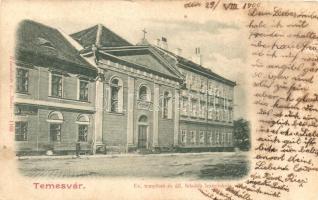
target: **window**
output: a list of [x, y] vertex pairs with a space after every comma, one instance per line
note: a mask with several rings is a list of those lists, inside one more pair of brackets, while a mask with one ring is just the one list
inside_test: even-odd
[[138, 122], [141, 123], [147, 123], [148, 119], [147, 116], [143, 115], [141, 117], [140, 115]]
[[215, 135], [215, 143], [217, 144], [221, 144], [219, 143], [220, 141], [220, 137], [219, 132], [220, 131], [216, 130]]
[[205, 142], [204, 132], [205, 133], [204, 131], [200, 131], [199, 140], [200, 144], [204, 144]]
[[194, 99], [192, 99], [191, 102], [190, 107], [191, 115], [192, 117], [196, 117], [197, 115], [197, 105], [198, 101]]
[[187, 115], [188, 113], [188, 99], [184, 97], [182, 97], [181, 100], [181, 114], [183, 115]]
[[212, 132], [210, 131], [211, 132], [207, 132], [207, 142], [208, 144], [212, 144]]
[[18, 141], [27, 141], [27, 130], [28, 126], [27, 122], [16, 122], [15, 125], [15, 140]]
[[63, 117], [62, 113], [61, 113], [57, 111], [53, 111], [49, 114], [47, 122], [51, 123], [50, 124], [49, 130], [50, 136], [50, 140], [53, 142], [60, 142], [61, 140], [61, 125], [63, 122]]
[[224, 135], [222, 131], [220, 131], [219, 134], [219, 144], [223, 144], [224, 140], [224, 137], [223, 139]]
[[50, 124], [50, 135], [51, 141], [56, 142], [60, 142], [61, 140], [61, 124]]
[[200, 101], [200, 118], [205, 118], [206, 116], [205, 117], [206, 113], [206, 105], [204, 101]]
[[190, 131], [190, 140], [191, 144], [195, 144], [196, 142], [196, 136], [195, 131]]
[[139, 94], [139, 100], [146, 101], [150, 101], [150, 92], [148, 88], [144, 85], [142, 85], [141, 87], [140, 85], [138, 96]]
[[212, 131], [212, 144], [215, 145], [216, 143], [216, 131], [214, 128]]
[[163, 103], [163, 112], [162, 110], [163, 114], [163, 118], [171, 119], [172, 117], [172, 102], [171, 93], [167, 92], [164, 92]]
[[51, 96], [56, 97], [60, 97], [61, 99], [62, 95], [63, 86], [62, 83], [62, 75], [56, 74], [52, 74], [51, 83]]
[[232, 137], [232, 133], [230, 131], [228, 134], [228, 144], [232, 144], [233, 138]]
[[16, 91], [22, 93], [27, 93], [28, 91], [28, 86], [29, 74], [28, 70], [24, 69], [18, 68], [16, 72]]
[[181, 142], [182, 144], [186, 144], [186, 130], [181, 130]]
[[38, 37], [36, 41], [37, 44], [44, 47], [55, 49], [55, 48], [51, 42], [46, 39], [42, 38], [43, 37]]
[[110, 83], [111, 92], [110, 99], [111, 104], [110, 107], [110, 111], [113, 112], [117, 112], [121, 113], [123, 109], [123, 87], [122, 82], [121, 80], [117, 78], [113, 78]]
[[88, 125], [79, 125], [78, 128], [78, 141], [81, 142], [87, 142], [88, 129]]
[[80, 80], [79, 89], [79, 100], [84, 101], [88, 101], [88, 87], [89, 83], [88, 81]]

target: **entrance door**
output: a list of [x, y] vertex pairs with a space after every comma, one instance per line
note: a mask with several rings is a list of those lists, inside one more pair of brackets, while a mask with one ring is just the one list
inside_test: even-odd
[[147, 126], [145, 125], [139, 125], [138, 128], [138, 148], [147, 148]]

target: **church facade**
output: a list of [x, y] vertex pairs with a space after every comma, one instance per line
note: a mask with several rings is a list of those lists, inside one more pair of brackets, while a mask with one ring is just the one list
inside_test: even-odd
[[130, 43], [101, 24], [67, 36], [61, 31], [33, 21], [26, 20], [21, 23], [17, 32], [17, 41], [15, 61], [16, 69], [15, 126], [15, 140], [18, 154], [31, 153], [39, 154], [50, 151], [56, 154], [73, 152], [78, 142], [83, 152], [91, 153], [108, 152], [116, 153], [131, 152], [198, 151], [210, 151], [229, 150], [233, 148], [233, 93], [235, 82], [226, 79], [203, 67], [198, 63], [189, 60], [169, 51], [162, 46], [157, 46], [149, 44], [146, 39], [136, 45]]

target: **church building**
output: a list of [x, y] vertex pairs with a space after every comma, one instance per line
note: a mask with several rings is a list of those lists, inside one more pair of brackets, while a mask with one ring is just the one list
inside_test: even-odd
[[197, 62], [185, 58], [167, 50], [167, 38], [161, 38], [160, 44], [154, 45], [150, 44], [145, 37], [136, 45], [130, 43], [101, 24], [86, 29], [73, 34], [68, 35], [57, 29], [30, 20], [26, 20], [21, 23], [17, 32], [17, 41], [15, 63], [16, 67], [15, 136], [18, 154], [27, 153], [40, 154], [51, 150], [54, 154], [74, 152], [76, 143], [80, 143], [82, 151], [88, 153], [164, 152], [179, 151], [183, 152], [192, 151], [220, 151], [233, 149], [233, 93], [235, 82], [227, 79], [202, 66], [200, 62], [200, 48], [196, 49]]

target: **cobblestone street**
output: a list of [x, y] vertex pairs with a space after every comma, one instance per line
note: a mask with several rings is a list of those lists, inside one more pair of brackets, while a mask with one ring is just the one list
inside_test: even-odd
[[155, 177], [184, 178], [190, 180], [205, 179], [209, 180], [216, 179], [227, 179], [240, 178], [248, 173], [249, 163], [247, 154], [243, 152], [238, 153], [232, 152], [212, 152], [214, 153], [164, 154], [134, 155], [118, 155], [96, 156], [87, 156], [79, 158], [64, 157], [40, 158], [28, 158], [19, 160], [19, 170], [23, 175], [33, 177], [93, 177], [107, 176], [118, 177], [122, 176], [139, 177]]

